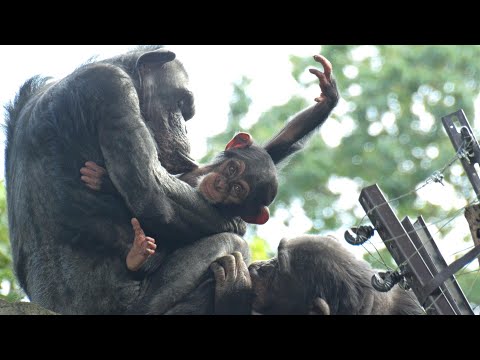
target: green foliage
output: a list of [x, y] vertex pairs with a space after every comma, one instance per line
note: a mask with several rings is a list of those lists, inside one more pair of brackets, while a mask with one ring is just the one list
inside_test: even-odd
[[246, 94], [245, 90], [251, 82], [251, 80], [243, 76], [238, 83], [233, 84], [234, 88], [231, 102], [230, 103], [230, 112], [228, 116], [227, 126], [225, 131], [210, 138], [207, 143], [207, 153], [200, 161], [207, 164], [221, 149], [223, 150], [225, 146], [234, 135], [241, 130], [240, 122], [243, 117], [248, 113], [251, 100]]
[[[323, 46], [322, 52], [332, 63], [342, 97], [347, 104], [347, 109], [343, 114], [331, 116], [341, 124], [348, 118], [352, 118], [357, 127], [342, 139], [340, 146], [332, 149], [325, 145], [320, 136], [313, 139], [308, 150], [297, 158], [288, 173], [292, 186], [279, 196], [279, 201], [287, 201], [285, 194], [295, 197], [319, 187], [319, 196], [310, 198], [305, 204], [306, 214], [313, 218], [322, 217], [321, 209], [335, 204], [340, 195], [325, 189], [326, 179], [331, 176], [354, 178], [360, 187], [377, 182], [391, 199], [412, 190], [421, 183], [435, 170], [443, 167], [454, 155], [454, 151], [440, 121], [441, 117], [462, 108], [470, 119], [474, 119], [473, 101], [478, 94], [480, 79], [480, 65], [473, 61], [480, 53], [480, 46], [379, 46], [375, 47], [355, 46]], [[399, 202], [396, 208], [400, 217], [411, 214], [413, 208], [425, 217], [438, 217], [444, 215], [444, 211], [437, 206], [415, 204], [416, 196], [410, 196]], [[446, 181], [454, 184], [458, 197], [471, 199], [471, 188], [465, 176], [459, 177], [447, 171]], [[307, 67], [315, 65], [314, 60], [291, 57], [294, 64], [294, 75], [297, 79]], [[333, 229], [343, 225], [340, 221], [327, 221], [314, 231]], [[310, 186], [304, 186], [305, 181], [297, 184], [296, 180], [308, 175]], [[339, 212], [344, 210], [333, 207], [333, 218], [340, 219]], [[321, 159], [313, 154], [329, 153]], [[359, 50], [370, 55], [359, 56]], [[295, 174], [292, 182], [291, 174]]]
[[264, 260], [265, 260], [273, 256], [273, 253], [265, 240], [255, 235], [255, 236], [250, 240], [249, 245], [251, 252], [251, 261]]
[[466, 271], [459, 272], [456, 276], [457, 281], [464, 292], [466, 297], [471, 303], [476, 304], [480, 304], [480, 277], [479, 270], [473, 271], [466, 270]]
[[19, 300], [23, 297], [14, 277], [12, 270], [12, 264], [11, 251], [8, 233], [8, 223], [6, 205], [6, 193], [3, 181], [0, 181], [0, 291], [1, 289], [0, 298], [9, 301], [15, 301]]
[[[382, 270], [390, 270], [395, 269], [398, 267], [387, 249], [385, 248], [378, 249], [378, 252], [373, 249], [373, 251], [369, 245], [364, 245], [368, 247], [368, 251], [363, 257], [366, 261], [370, 263], [375, 269]], [[387, 266], [383, 265], [386, 264]]]

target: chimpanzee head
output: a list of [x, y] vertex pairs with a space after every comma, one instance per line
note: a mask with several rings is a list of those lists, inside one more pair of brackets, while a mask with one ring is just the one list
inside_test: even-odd
[[276, 257], [266, 261], [259, 261], [252, 263], [249, 267], [254, 295], [252, 307], [254, 311], [264, 314], [306, 314], [310, 312], [326, 314], [352, 314], [359, 313], [362, 308], [365, 298], [373, 292], [370, 282], [372, 272], [367, 263], [358, 260], [334, 238], [310, 235], [306, 235], [289, 240], [283, 239], [280, 243]]
[[208, 201], [222, 208], [224, 213], [234, 216], [241, 216], [247, 223], [263, 224], [269, 220], [268, 206], [273, 202], [278, 190], [277, 171], [272, 159], [265, 149], [254, 144], [250, 135], [246, 133], [239, 133], [227, 144], [225, 151], [221, 153], [209, 167], [210, 172], [199, 181], [198, 188]]
[[185, 122], [192, 118], [195, 112], [193, 95], [189, 88], [189, 81], [188, 76], [181, 62], [175, 59], [176, 55], [173, 52], [160, 48], [152, 51], [137, 50], [130, 53], [130, 65], [127, 64], [127, 71], [134, 81], [138, 94], [141, 111], [144, 120], [155, 140], [159, 159], [164, 167], [172, 174], [190, 171], [197, 166], [194, 161], [189, 155], [190, 151], [190, 145], [187, 136]]

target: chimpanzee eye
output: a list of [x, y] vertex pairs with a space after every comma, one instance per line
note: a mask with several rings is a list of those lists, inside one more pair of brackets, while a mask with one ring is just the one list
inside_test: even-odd
[[233, 176], [236, 172], [236, 168], [235, 165], [231, 164], [230, 166], [229, 164], [228, 170], [228, 174], [229, 176]]
[[235, 184], [234, 186], [233, 184], [233, 189], [235, 193], [236, 197], [237, 196], [241, 195], [243, 191], [243, 187], [239, 184]]

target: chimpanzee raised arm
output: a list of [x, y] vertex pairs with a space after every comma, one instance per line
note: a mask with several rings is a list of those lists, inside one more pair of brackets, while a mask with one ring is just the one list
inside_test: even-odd
[[[263, 155], [264, 151], [257, 146], [252, 146], [250, 134], [240, 133], [233, 138], [226, 148], [224, 153], [220, 154], [212, 163], [195, 169], [182, 175], [180, 179], [199, 189], [208, 201], [221, 207], [223, 213], [229, 216], [243, 216], [247, 222], [259, 224], [268, 221], [268, 206], [273, 200], [277, 191], [277, 182], [275, 168], [269, 159]], [[338, 92], [332, 72], [332, 65], [327, 59], [320, 55], [315, 55], [314, 59], [323, 65], [325, 74], [316, 69], [309, 70], [318, 77], [322, 94], [314, 100], [318, 103], [299, 113], [276, 135], [265, 145], [265, 149], [275, 164], [297, 151], [302, 147], [311, 132], [322, 125], [338, 101]], [[80, 171], [87, 186], [95, 190], [100, 190], [100, 183], [103, 191], [111, 187], [107, 176], [103, 177], [105, 170], [94, 163], [88, 161]], [[232, 174], [228, 174], [230, 169], [234, 169]], [[242, 175], [242, 179], [238, 179], [238, 175]], [[197, 184], [201, 176], [201, 183]], [[231, 159], [241, 157], [237, 160]]]
[[264, 147], [271, 156], [275, 164], [276, 164], [302, 148], [312, 131], [322, 125], [338, 102], [339, 96], [335, 80], [332, 73], [332, 66], [329, 60], [321, 55], [315, 55], [313, 59], [323, 65], [324, 73], [316, 69], [310, 69], [309, 71], [318, 77], [322, 93], [319, 97], [315, 98], [316, 104], [300, 112], [275, 136]]

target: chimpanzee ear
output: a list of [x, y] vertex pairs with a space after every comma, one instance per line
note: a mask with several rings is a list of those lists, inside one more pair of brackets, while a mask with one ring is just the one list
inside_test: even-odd
[[311, 315], [331, 315], [330, 308], [328, 304], [323, 298], [317, 297], [313, 300], [308, 314]]
[[145, 53], [140, 56], [137, 60], [136, 66], [138, 70], [145, 66], [152, 65], [156, 65], [160, 66], [175, 59], [176, 55], [172, 52], [168, 50], [164, 49], [160, 49], [155, 51]]
[[245, 148], [249, 147], [253, 144], [253, 140], [250, 134], [241, 132], [234, 136], [229, 142], [226, 146], [225, 150], [228, 150], [236, 148]]
[[277, 256], [279, 267], [280, 274], [281, 273], [290, 273], [290, 264], [287, 245], [287, 239], [283, 238], [280, 242], [279, 246], [278, 247]]
[[245, 222], [255, 224], [262, 225], [266, 223], [269, 219], [269, 211], [268, 207], [264, 206], [263, 206], [258, 214], [254, 216], [243, 216], [241, 217]]

